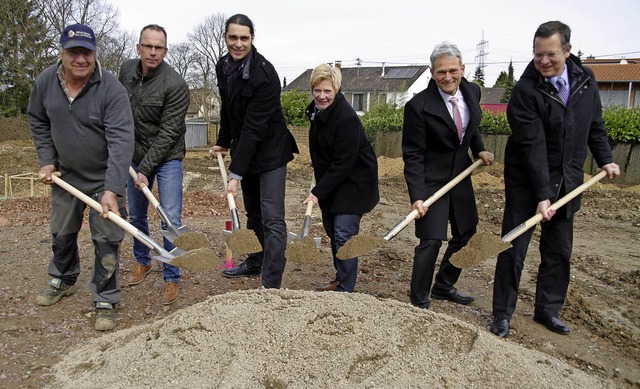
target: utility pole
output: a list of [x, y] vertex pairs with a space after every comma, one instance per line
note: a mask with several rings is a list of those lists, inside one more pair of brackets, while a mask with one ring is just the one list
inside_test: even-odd
[[477, 55], [476, 53], [475, 61], [477, 64], [476, 75], [482, 75], [482, 82], [484, 82], [484, 69], [486, 66], [485, 59], [489, 53], [486, 51], [489, 42], [485, 40], [484, 35], [484, 31], [483, 29], [481, 41], [477, 44], [476, 49]]

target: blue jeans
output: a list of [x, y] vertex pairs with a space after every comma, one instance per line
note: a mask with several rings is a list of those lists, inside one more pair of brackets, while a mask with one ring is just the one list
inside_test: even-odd
[[330, 239], [333, 258], [333, 263], [336, 270], [336, 279], [339, 283], [335, 291], [353, 292], [357, 280], [358, 262], [357, 257], [345, 260], [338, 259], [336, 256], [337, 251], [353, 236], [358, 234], [359, 230], [359, 226], [362, 215], [356, 214], [331, 214], [322, 210], [323, 227]]
[[[177, 227], [181, 227], [182, 199], [183, 165], [181, 160], [172, 160], [159, 165], [155, 170], [151, 177], [148, 177], [149, 183], [149, 190], [153, 188], [154, 179], [157, 179], [160, 204], [167, 214], [173, 225]], [[129, 177], [127, 183], [127, 192], [130, 223], [142, 232], [149, 235], [148, 216], [149, 201], [141, 190], [137, 189], [131, 177]], [[134, 238], [133, 250], [134, 256], [139, 263], [146, 266], [150, 264], [152, 257], [149, 248]], [[180, 268], [163, 263], [163, 277], [166, 282], [178, 282], [180, 278]], [[176, 247], [163, 236], [164, 248], [169, 251]], [[131, 166], [137, 171], [137, 165], [133, 162]], [[167, 227], [162, 223], [162, 229], [166, 231]]]

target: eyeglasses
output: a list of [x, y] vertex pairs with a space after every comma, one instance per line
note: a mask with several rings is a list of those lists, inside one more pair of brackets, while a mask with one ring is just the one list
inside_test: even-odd
[[166, 50], [166, 47], [164, 46], [151, 45], [149, 44], [140, 43], [139, 45], [144, 49], [150, 51], [153, 49], [155, 49], [157, 51], [162, 51]]
[[534, 58], [536, 61], [540, 61], [544, 59], [545, 57], [549, 59], [549, 60], [553, 60], [555, 59], [563, 53], [564, 53], [564, 50], [559, 50], [561, 51], [556, 51], [540, 53], [533, 53]]

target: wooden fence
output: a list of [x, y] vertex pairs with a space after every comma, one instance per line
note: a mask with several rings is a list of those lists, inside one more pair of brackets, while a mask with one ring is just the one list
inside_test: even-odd
[[[635, 184], [640, 183], [640, 144], [617, 144], [612, 147], [613, 159], [622, 169], [622, 176], [616, 181], [626, 184]], [[376, 136], [375, 149], [376, 155], [397, 158], [402, 156], [401, 144], [402, 132], [391, 132], [389, 133], [378, 133]], [[483, 136], [486, 149], [495, 155], [496, 161], [502, 163], [504, 162], [504, 151], [508, 136], [506, 135], [485, 135]], [[597, 170], [597, 164], [589, 151], [584, 167], [585, 173], [592, 174]]]

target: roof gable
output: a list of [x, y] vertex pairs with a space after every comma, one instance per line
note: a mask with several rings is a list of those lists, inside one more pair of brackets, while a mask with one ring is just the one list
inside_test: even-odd
[[[429, 67], [428, 65], [417, 65], [413, 66], [366, 67], [341, 67], [342, 79], [342, 84], [341, 88], [342, 92], [357, 91], [400, 91], [408, 89]], [[312, 69], [308, 69], [283, 89], [288, 90], [309, 90], [309, 81], [312, 73]]]
[[615, 64], [607, 63], [600, 63], [596, 64], [590, 63], [585, 63], [584, 65], [590, 68], [594, 73], [595, 77], [598, 82], [603, 82], [610, 81], [617, 82], [640, 81], [640, 63], [634, 63], [620, 64], [619, 62]]

